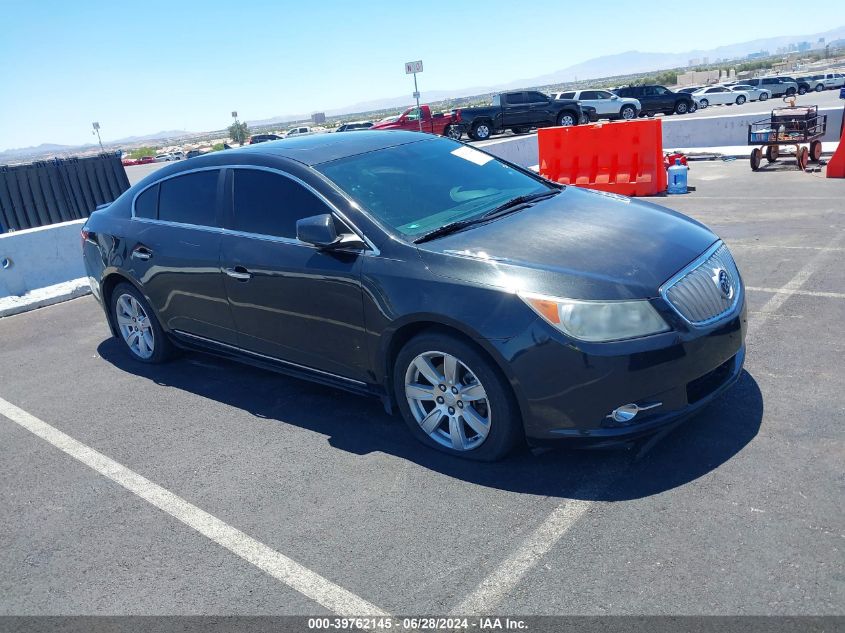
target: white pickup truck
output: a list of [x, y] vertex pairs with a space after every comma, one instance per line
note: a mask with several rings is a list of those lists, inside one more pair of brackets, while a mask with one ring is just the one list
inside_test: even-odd
[[841, 73], [829, 72], [824, 74], [814, 75], [812, 79], [820, 81], [823, 83], [825, 89], [831, 89], [842, 88], [845, 84], [845, 74]]

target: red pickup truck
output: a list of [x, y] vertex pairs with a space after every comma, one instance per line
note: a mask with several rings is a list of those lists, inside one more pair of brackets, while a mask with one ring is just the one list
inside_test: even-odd
[[370, 130], [398, 130], [419, 131], [421, 126], [422, 131], [459, 140], [462, 134], [462, 130], [457, 115], [453, 113], [444, 114], [440, 113], [432, 114], [429, 105], [420, 105], [419, 110], [415, 107], [409, 108], [402, 113], [396, 121], [374, 124]]

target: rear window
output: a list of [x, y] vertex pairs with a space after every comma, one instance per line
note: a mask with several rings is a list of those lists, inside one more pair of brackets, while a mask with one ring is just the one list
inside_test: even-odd
[[135, 217], [153, 219], [157, 219], [157, 213], [159, 189], [159, 184], [155, 184], [139, 195], [135, 201]]
[[217, 187], [219, 170], [209, 170], [187, 174], [159, 182], [160, 189], [158, 215], [158, 220], [202, 226], [216, 226], [216, 209]]

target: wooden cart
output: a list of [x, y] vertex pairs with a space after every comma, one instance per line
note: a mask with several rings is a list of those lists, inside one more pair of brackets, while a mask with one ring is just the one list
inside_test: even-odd
[[818, 162], [822, 152], [821, 140], [826, 130], [827, 115], [818, 115], [818, 106], [789, 106], [772, 110], [770, 117], [748, 124], [748, 145], [755, 146], [750, 155], [750, 163], [753, 171], [760, 169], [764, 152], [768, 163], [773, 163], [782, 155], [781, 147], [786, 146], [795, 149], [789, 152], [796, 158], [799, 169], [805, 170], [809, 161]]

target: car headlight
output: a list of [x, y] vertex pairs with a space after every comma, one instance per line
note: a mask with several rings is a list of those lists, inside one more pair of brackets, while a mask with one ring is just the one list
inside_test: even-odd
[[636, 338], [667, 331], [671, 328], [647, 300], [615, 301], [585, 301], [519, 293], [520, 298], [550, 324], [572, 338], [592, 342], [602, 342]]

